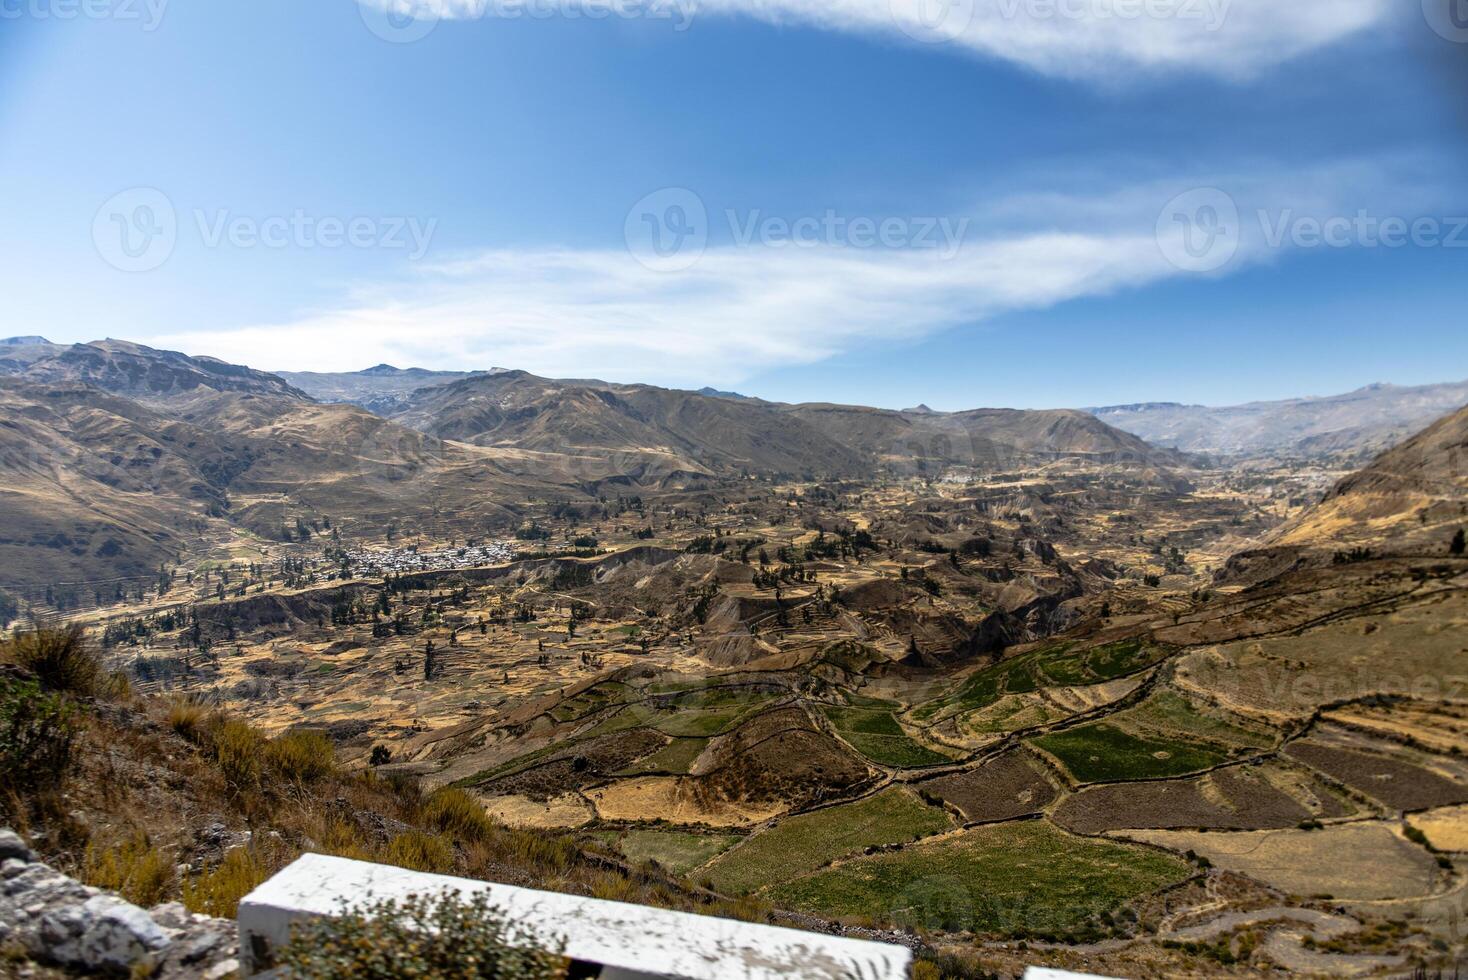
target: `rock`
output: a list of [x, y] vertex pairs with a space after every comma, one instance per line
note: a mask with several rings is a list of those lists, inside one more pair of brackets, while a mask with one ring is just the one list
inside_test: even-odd
[[[42, 935], [52, 943], [46, 955], [67, 965], [90, 971], [109, 972], [129, 972], [136, 962], [168, 945], [170, 937], [143, 909], [110, 894], [91, 897], [79, 907], [71, 906], [48, 915], [42, 925]], [[57, 942], [61, 929], [71, 934], [71, 938]]]
[[203, 980], [220, 980], [239, 971], [240, 965], [237, 959], [231, 958], [218, 963], [203, 974]]
[[36, 861], [36, 855], [16, 832], [8, 828], [2, 828], [0, 832], [0, 860], [15, 859], [27, 862]]

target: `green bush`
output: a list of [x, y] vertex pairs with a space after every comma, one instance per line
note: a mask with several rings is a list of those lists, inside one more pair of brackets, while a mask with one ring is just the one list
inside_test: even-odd
[[6, 788], [18, 794], [50, 790], [59, 786], [70, 769], [74, 744], [80, 729], [79, 710], [61, 695], [44, 692], [35, 681], [21, 681], [0, 676], [0, 768]]
[[[559, 980], [566, 976], [568, 963], [558, 952], [562, 942], [545, 937], [535, 937], [508, 925], [484, 894], [465, 899], [454, 893], [440, 896], [410, 896], [399, 903], [392, 900], [344, 908], [340, 917], [318, 919], [295, 926], [290, 943], [282, 950], [280, 960], [288, 975], [316, 980], [399, 980], [403, 978], [428, 978], [518, 980]], [[556, 951], [544, 949], [553, 944]]]

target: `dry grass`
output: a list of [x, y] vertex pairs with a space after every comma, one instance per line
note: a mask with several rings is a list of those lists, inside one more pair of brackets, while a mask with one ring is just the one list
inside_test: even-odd
[[297, 785], [319, 782], [335, 773], [334, 749], [330, 740], [323, 732], [309, 729], [298, 729], [285, 732], [265, 745], [265, 763], [279, 776]]
[[108, 692], [110, 679], [100, 660], [87, 642], [82, 627], [74, 625], [64, 628], [37, 626], [30, 630], [17, 630], [10, 639], [0, 644], [0, 661], [13, 664], [32, 674], [46, 690], [88, 697], [101, 695]]
[[266, 880], [275, 869], [274, 864], [253, 849], [238, 848], [227, 853], [219, 865], [184, 882], [182, 890], [183, 902], [190, 911], [214, 916], [231, 918], [236, 915], [240, 899]]
[[144, 834], [139, 832], [116, 847], [100, 848], [94, 841], [87, 846], [81, 877], [88, 884], [120, 893], [127, 900], [146, 909], [164, 900], [173, 888], [175, 875], [173, 858], [158, 847]]

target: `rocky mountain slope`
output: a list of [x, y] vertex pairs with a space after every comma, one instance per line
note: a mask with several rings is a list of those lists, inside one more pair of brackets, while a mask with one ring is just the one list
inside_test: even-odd
[[1225, 580], [1250, 582], [1304, 565], [1362, 560], [1383, 555], [1447, 555], [1455, 534], [1468, 525], [1468, 407], [1444, 417], [1336, 485], [1318, 505], [1274, 531], [1260, 547], [1235, 557], [1224, 572]]
[[1468, 380], [1464, 382], [1413, 387], [1378, 384], [1337, 396], [1252, 403], [1226, 407], [1154, 403], [1087, 409], [1091, 414], [1112, 425], [1154, 444], [1192, 452], [1225, 455], [1291, 455], [1296, 456], [1375, 455], [1416, 432], [1440, 416], [1468, 404]]

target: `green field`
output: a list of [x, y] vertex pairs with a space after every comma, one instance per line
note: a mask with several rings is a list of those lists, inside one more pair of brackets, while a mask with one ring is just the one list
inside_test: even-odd
[[1272, 743], [1272, 736], [1242, 723], [1237, 724], [1211, 713], [1205, 713], [1187, 699], [1170, 690], [1160, 690], [1136, 707], [1114, 717], [1129, 728], [1139, 726], [1162, 733], [1175, 733], [1183, 736], [1240, 747], [1263, 747]]
[[1030, 693], [1045, 687], [1094, 685], [1139, 671], [1166, 658], [1173, 650], [1133, 638], [1075, 652], [1068, 643], [1051, 645], [1016, 657], [973, 674], [955, 690], [914, 710], [911, 717], [918, 721], [929, 721], [942, 715], [985, 708], [1009, 694]]
[[757, 835], [713, 863], [707, 871], [716, 888], [729, 894], [742, 894], [816, 869], [837, 858], [873, 846], [906, 842], [950, 830], [953, 824], [945, 811], [926, 805], [904, 789], [892, 788], [868, 799], [786, 819], [772, 829]]
[[822, 916], [852, 916], [911, 927], [1025, 936], [1063, 933], [1102, 912], [1113, 912], [1130, 899], [1186, 879], [1192, 871], [1185, 862], [1157, 851], [1066, 834], [1042, 820], [984, 826], [938, 841], [910, 846], [899, 851], [857, 858], [835, 867], [777, 885], [765, 894], [779, 906]]
[[1177, 739], [1148, 736], [1125, 731], [1108, 722], [1097, 722], [1077, 728], [1032, 739], [1030, 743], [1054, 756], [1079, 782], [1090, 782], [1156, 778], [1183, 775], [1212, 767], [1228, 760], [1229, 754], [1220, 748]]
[[632, 862], [638, 864], [651, 860], [675, 874], [684, 874], [705, 863], [742, 839], [734, 835], [700, 834], [668, 830], [631, 830], [624, 832], [610, 832], [600, 835]]
[[881, 710], [827, 706], [823, 710], [827, 718], [845, 740], [869, 759], [880, 764], [904, 768], [939, 765], [955, 761], [949, 757], [922, 746], [905, 733], [890, 710]]
[[707, 746], [710, 739], [704, 738], [675, 738], [672, 742], [624, 770], [618, 775], [639, 775], [653, 773], [662, 773], [678, 775], [686, 775], [693, 763]]

